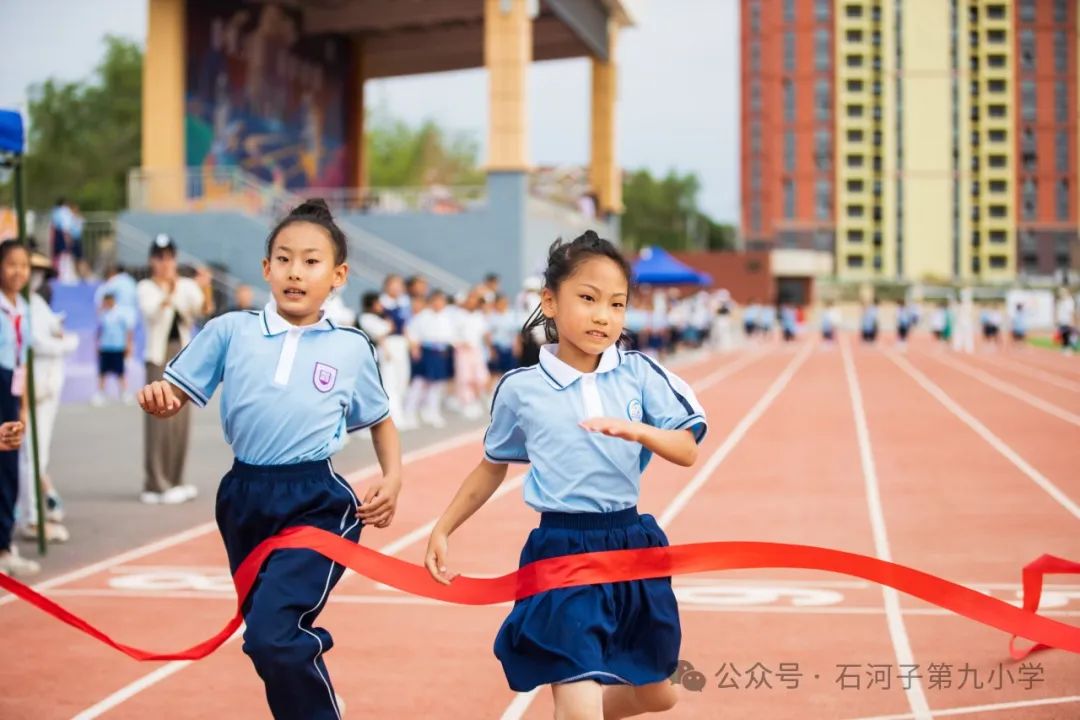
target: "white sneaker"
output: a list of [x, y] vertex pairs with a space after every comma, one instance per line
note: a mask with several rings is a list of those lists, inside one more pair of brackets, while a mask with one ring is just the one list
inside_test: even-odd
[[90, 404], [95, 407], [99, 407], [104, 406], [106, 402], [106, 398], [102, 393], [98, 392], [93, 395], [90, 400]]
[[444, 427], [447, 424], [441, 414], [435, 413], [421, 413], [421, 421], [436, 428]]
[[192, 500], [196, 498], [198, 494], [198, 489], [196, 485], [190, 484], [183, 484], [178, 487], [183, 488], [187, 496], [187, 500]]
[[477, 419], [483, 416], [483, 411], [479, 403], [472, 403], [466, 406], [463, 412], [463, 416], [468, 419]]
[[173, 486], [160, 495], [160, 502], [163, 504], [180, 504], [186, 502], [191, 499], [189, 492], [184, 486]]
[[131, 406], [135, 404], [135, 399], [132, 393], [128, 392], [123, 394], [121, 398], [121, 402], [125, 405]]
[[160, 504], [162, 501], [162, 493], [146, 491], [140, 495], [140, 501], [145, 504]]
[[39, 573], [41, 569], [40, 564], [35, 561], [23, 558], [18, 553], [17, 548], [13, 545], [7, 552], [0, 552], [0, 572], [13, 577], [33, 575]]
[[[45, 526], [45, 538], [47, 543], [63, 543], [70, 540], [70, 534], [64, 525], [53, 522], [46, 521]], [[33, 541], [38, 539], [38, 529], [36, 523], [20, 526], [19, 532], [21, 539]]]

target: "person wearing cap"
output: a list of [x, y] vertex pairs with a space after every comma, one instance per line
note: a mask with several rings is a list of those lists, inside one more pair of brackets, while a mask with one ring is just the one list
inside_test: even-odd
[[[138, 303], [143, 317], [146, 334], [145, 361], [147, 384], [163, 379], [164, 366], [190, 341], [195, 319], [212, 314], [214, 307], [208, 272], [200, 271], [195, 280], [178, 276], [175, 242], [167, 234], [158, 234], [150, 248], [150, 278], [140, 281], [137, 286]], [[197, 493], [195, 486], [183, 484], [182, 480], [190, 429], [190, 408], [185, 406], [180, 412], [166, 420], [146, 416], [144, 426], [144, 489], [140, 499], [147, 504], [175, 504], [193, 499]]]

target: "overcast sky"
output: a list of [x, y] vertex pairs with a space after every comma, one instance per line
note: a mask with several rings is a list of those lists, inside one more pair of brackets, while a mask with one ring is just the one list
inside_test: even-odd
[[[638, 25], [624, 31], [619, 48], [618, 159], [625, 169], [645, 167], [656, 173], [694, 171], [702, 178], [702, 208], [719, 220], [738, 220], [738, 0], [640, 0], [632, 3]], [[0, 74], [0, 107], [23, 107], [28, 86], [52, 76], [70, 81], [88, 76], [101, 56], [103, 36], [110, 33], [144, 42], [147, 0], [0, 0], [0, 27], [5, 28], [4, 72]], [[530, 159], [534, 164], [588, 163], [589, 67], [586, 59], [535, 63], [530, 74]], [[487, 127], [485, 72], [477, 70], [368, 82], [368, 101], [385, 107], [394, 115], [413, 122], [432, 116], [447, 128], [471, 133], [483, 146]]]

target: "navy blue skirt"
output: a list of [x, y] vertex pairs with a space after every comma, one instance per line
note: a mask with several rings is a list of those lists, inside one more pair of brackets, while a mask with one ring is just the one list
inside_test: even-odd
[[[667, 680], [677, 668], [682, 631], [670, 577], [645, 580], [564, 588], [544, 592], [516, 602], [497, 635], [494, 647], [511, 689], [522, 693], [541, 685], [590, 680], [609, 685], [624, 684], [639, 686]], [[551, 557], [592, 552], [667, 546], [668, 540], [651, 515], [639, 515], [636, 508], [609, 513], [542, 513], [540, 527], [532, 531], [521, 553], [520, 566]]]
[[453, 377], [452, 352], [451, 348], [441, 348], [424, 345], [421, 350], [422, 377], [431, 382], [437, 382], [449, 380]]
[[514, 355], [512, 347], [496, 346], [492, 346], [494, 351], [491, 355], [488, 365], [490, 371], [494, 373], [505, 373], [517, 368], [517, 359]]

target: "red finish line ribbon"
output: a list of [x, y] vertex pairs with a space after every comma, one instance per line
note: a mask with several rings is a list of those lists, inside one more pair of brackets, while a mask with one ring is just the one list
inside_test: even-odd
[[[719, 570], [777, 568], [821, 570], [853, 576], [896, 589], [977, 622], [1011, 634], [1010, 655], [1018, 661], [1043, 648], [1056, 648], [1080, 654], [1080, 628], [1037, 614], [1044, 574], [1080, 574], [1080, 564], [1045, 554], [1023, 569], [1023, 609], [979, 592], [914, 569], [862, 555], [813, 546], [760, 542], [715, 542], [571, 555], [541, 560], [498, 578], [457, 577], [449, 587], [435, 582], [424, 567], [393, 558], [320, 529], [307, 526], [288, 529], [260, 543], [242, 563], [233, 577], [238, 599], [236, 614], [218, 634], [181, 652], [151, 652], [120, 643], [76, 615], [19, 582], [0, 573], [0, 586], [54, 617], [137, 660], [195, 660], [209, 655], [236, 631], [243, 622], [240, 609], [269, 553], [282, 549], [310, 549], [374, 581], [411, 594], [458, 604], [483, 605], [512, 601], [556, 588], [644, 579]], [[1016, 646], [1017, 636], [1036, 643], [1025, 650]]]

